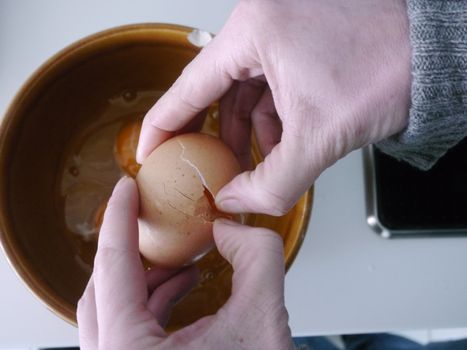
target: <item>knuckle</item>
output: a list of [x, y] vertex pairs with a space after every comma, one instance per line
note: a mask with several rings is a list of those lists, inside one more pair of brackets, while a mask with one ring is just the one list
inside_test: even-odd
[[[171, 91], [176, 93], [179, 100], [181, 104], [188, 112], [188, 113], [195, 114], [203, 107], [196, 104], [192, 101], [197, 100], [197, 96], [199, 93], [194, 85], [194, 81], [193, 83], [190, 79], [185, 78], [180, 81], [176, 86], [178, 91]], [[193, 75], [189, 72], [190, 68], [186, 67], [181, 75], [187, 77]]]
[[[283, 240], [281, 236], [276, 232], [272, 230], [266, 228], [256, 227], [252, 227], [249, 229], [254, 230], [254, 235], [264, 242], [268, 242], [268, 244], [279, 247], [282, 249], [283, 244]], [[260, 244], [263, 245], [263, 243]]]
[[242, 183], [253, 190], [251, 194], [247, 196], [247, 203], [245, 203], [252, 211], [267, 214], [274, 216], [281, 216], [286, 214], [292, 208], [296, 201], [294, 197], [288, 193], [288, 187], [289, 179], [284, 179], [274, 180], [270, 178], [266, 179], [263, 178], [265, 172], [269, 172], [270, 169], [265, 169], [266, 163], [262, 163], [257, 166], [256, 170], [245, 174], [241, 179], [240, 187], [243, 187]]
[[283, 264], [284, 245], [282, 237], [277, 233], [268, 229], [258, 228], [253, 228], [254, 231], [248, 232], [247, 233], [248, 238], [243, 242], [241, 251], [243, 256], [242, 259], [249, 261], [257, 261], [258, 267], [261, 266], [260, 261], [269, 265], [274, 261], [279, 264]]
[[277, 203], [272, 213], [272, 215], [278, 216], [282, 216], [288, 213], [292, 206], [292, 204], [288, 204], [285, 202], [280, 202], [278, 203]]
[[293, 207], [294, 203], [292, 200], [274, 192], [268, 188], [262, 187], [261, 190], [262, 192], [260, 196], [263, 207], [266, 212], [271, 215], [276, 216], [282, 216], [286, 214]]

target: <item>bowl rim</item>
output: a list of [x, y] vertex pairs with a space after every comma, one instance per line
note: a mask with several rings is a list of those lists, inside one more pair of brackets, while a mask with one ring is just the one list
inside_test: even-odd
[[290, 268], [293, 264], [300, 250], [307, 233], [312, 212], [313, 208], [314, 196], [314, 189], [315, 185], [314, 184], [301, 196], [305, 196], [306, 200], [304, 204], [304, 209], [300, 217], [302, 225], [293, 242], [293, 248], [288, 256], [284, 256], [286, 273], [287, 273]]
[[[171, 33], [182, 36], [195, 48], [197, 47], [190, 43], [187, 38], [190, 33], [197, 29], [192, 27], [166, 23], [140, 23], [113, 27], [84, 37], [66, 46], [53, 55], [38, 67], [20, 87], [14, 96], [0, 122], [0, 164], [3, 163], [2, 155], [6, 155], [8, 144], [5, 137], [8, 131], [21, 102], [28, 97], [28, 94], [36, 89], [36, 85], [42, 81], [58, 65], [93, 45], [104, 42], [116, 37], [127, 34]], [[11, 219], [6, 219], [11, 216], [3, 210], [8, 207], [8, 191], [1, 191], [0, 203], [3, 213], [0, 217], [0, 247], [8, 263], [23, 284], [46, 308], [65, 321], [72, 325], [77, 326], [76, 313], [76, 307], [71, 306], [69, 302], [61, 297], [38, 276], [33, 274], [27, 267], [28, 263], [26, 258], [20, 249], [15, 249], [16, 244], [13, 237]], [[287, 256], [284, 255], [286, 271], [290, 268], [302, 246], [309, 224], [312, 208], [314, 188], [313, 186], [304, 194], [307, 196], [303, 211], [300, 216], [302, 223], [300, 230], [291, 244], [293, 248]], [[0, 188], [4, 187], [5, 181], [0, 181]], [[181, 46], [182, 41], [175, 41]]]
[[[119, 26], [104, 30], [84, 37], [66, 46], [51, 56], [36, 69], [20, 87], [9, 104], [0, 124], [0, 156], [6, 152], [6, 136], [11, 124], [15, 119], [15, 115], [19, 105], [35, 87], [42, 80], [58, 65], [93, 45], [127, 34], [164, 33], [171, 33], [185, 37], [195, 29], [191, 27], [166, 23], [139, 23]], [[26, 258], [19, 249], [15, 249], [16, 244], [12, 238], [12, 225], [8, 213], [4, 213], [0, 219], [0, 246], [8, 263], [23, 284], [45, 307], [67, 322], [75, 326], [78, 325], [74, 316], [75, 311], [66, 300], [62, 298], [40, 278], [31, 273], [25, 265]], [[0, 199], [0, 206], [8, 209], [8, 195], [3, 190]]]

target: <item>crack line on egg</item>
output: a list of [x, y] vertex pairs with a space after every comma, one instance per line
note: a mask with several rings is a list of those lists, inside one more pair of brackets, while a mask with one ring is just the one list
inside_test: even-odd
[[179, 140], [177, 140], [177, 141], [182, 149], [182, 151], [180, 155], [180, 159], [184, 162], [188, 164], [192, 169], [194, 169], [203, 185], [205, 187], [211, 192], [203, 176], [200, 171], [196, 166], [195, 164], [185, 157], [186, 148], [184, 144]]
[[193, 201], [195, 200], [191, 197], [185, 194], [176, 188], [174, 188], [174, 190], [184, 197], [192, 201]]
[[[173, 209], [181, 213], [187, 217], [193, 217], [193, 215], [185, 212], [178, 208], [174, 205], [168, 200], [167, 201], [167, 205]], [[164, 193], [167, 195], [165, 196], [169, 196], [169, 194], [167, 190], [166, 183], [164, 182], [162, 183], [164, 191]], [[178, 189], [174, 188], [172, 188], [181, 194], [184, 195]], [[188, 198], [187, 196], [184, 197]]]
[[[195, 201], [195, 199], [182, 192], [177, 188], [175, 187], [171, 187], [169, 188], [175, 191], [182, 196], [191, 201]], [[163, 185], [164, 193], [167, 197], [168, 196], [170, 195], [165, 182], [163, 182], [162, 185]]]
[[[195, 218], [200, 219], [205, 223], [212, 223], [213, 221], [206, 220], [203, 215], [197, 214], [198, 215], [189, 214], [180, 209], [174, 205], [168, 200], [167, 201], [167, 205], [173, 209], [181, 213], [187, 217]], [[171, 188], [186, 198], [194, 202], [195, 200], [190, 197], [186, 195], [176, 188]], [[206, 198], [206, 196], [209, 202], [209, 196], [205, 195], [207, 191], [212, 198], [212, 195], [208, 190], [207, 188], [203, 186], [204, 190], [204, 195], [198, 199]], [[164, 193], [167, 195], [169, 195], [165, 181], [161, 184], [163, 185]], [[212, 210], [212, 205], [211, 208]]]
[[[202, 198], [206, 198], [208, 202], [209, 206], [211, 210], [211, 215], [214, 214], [212, 218], [207, 218], [201, 214], [194, 215], [192, 214], [188, 214], [176, 207], [168, 201], [168, 205], [175, 210], [183, 214], [188, 217], [191, 217], [199, 219], [205, 223], [213, 223], [214, 220], [219, 217], [225, 217], [223, 218], [234, 219], [231, 215], [219, 211], [215, 205], [215, 200], [213, 195], [206, 182], [206, 181], [201, 172], [198, 168], [192, 161], [185, 157], [186, 149], [185, 145], [180, 140], [176, 140], [181, 148], [180, 160], [181, 160], [190, 166], [194, 170], [202, 184], [204, 189]], [[192, 201], [196, 201], [194, 199], [174, 187], [170, 187], [184, 197]], [[167, 191], [166, 185], [167, 184], [163, 183], [164, 189], [165, 194], [168, 194]]]
[[193, 215], [189, 214], [186, 213], [175, 206], [168, 201], [167, 202], [168, 206], [177, 211], [181, 213], [187, 217], [194, 217]]

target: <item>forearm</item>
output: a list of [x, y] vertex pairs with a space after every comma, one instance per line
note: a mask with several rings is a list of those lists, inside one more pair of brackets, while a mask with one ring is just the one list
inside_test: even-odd
[[467, 0], [408, 0], [408, 12], [410, 24], [410, 36], [412, 47], [412, 80], [411, 103], [409, 122], [407, 128], [400, 133], [378, 144], [380, 149], [398, 159], [406, 161], [419, 168], [425, 170], [430, 168], [452, 147], [467, 135]]

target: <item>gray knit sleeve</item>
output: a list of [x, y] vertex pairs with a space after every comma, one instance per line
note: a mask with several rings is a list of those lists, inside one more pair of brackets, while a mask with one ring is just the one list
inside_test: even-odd
[[384, 152], [396, 158], [407, 162], [418, 168], [425, 170], [430, 168], [452, 147], [467, 136], [467, 0], [407, 0], [410, 26], [410, 36], [412, 47], [412, 80], [411, 103], [409, 122], [407, 128], [400, 133], [381, 142], [377, 146]]

